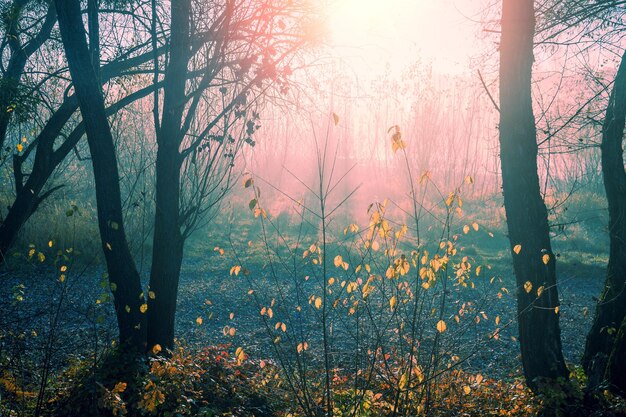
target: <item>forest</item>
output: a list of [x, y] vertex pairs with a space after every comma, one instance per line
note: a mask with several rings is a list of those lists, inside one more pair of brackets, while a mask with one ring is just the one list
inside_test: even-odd
[[626, 1], [611, 0], [0, 0], [0, 417], [81, 416], [121, 417], [244, 416], [269, 417], [477, 416], [626, 417], [626, 172], [623, 147], [626, 119]]

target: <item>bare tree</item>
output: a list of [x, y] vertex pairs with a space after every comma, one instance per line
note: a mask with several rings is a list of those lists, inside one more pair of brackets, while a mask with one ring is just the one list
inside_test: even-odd
[[541, 391], [543, 384], [558, 385], [558, 379], [568, 379], [568, 371], [562, 354], [559, 323], [559, 302], [556, 281], [556, 259], [551, 249], [547, 211], [541, 195], [537, 168], [537, 147], [535, 121], [532, 108], [531, 83], [533, 56], [533, 39], [535, 27], [534, 4], [532, 0], [504, 0], [502, 8], [502, 30], [500, 48], [500, 151], [505, 209], [517, 286], [517, 293], [519, 332], [524, 374], [528, 385], [535, 391]]

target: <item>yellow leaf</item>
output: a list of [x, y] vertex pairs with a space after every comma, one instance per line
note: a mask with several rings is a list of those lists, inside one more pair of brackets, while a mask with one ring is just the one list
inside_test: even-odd
[[499, 325], [500, 321], [500, 316], [498, 316], [500, 315], [496, 316], [495, 320], [495, 324], [498, 325]]
[[393, 279], [395, 275], [395, 270], [393, 266], [389, 266], [386, 272], [385, 276], [389, 279]]
[[526, 293], [530, 293], [532, 291], [532, 287], [533, 287], [531, 282], [530, 281], [526, 281], [524, 285], [524, 290], [525, 288]]
[[537, 296], [540, 297], [541, 297], [542, 293], [544, 289], [544, 286], [540, 286], [537, 290]]
[[483, 376], [481, 374], [477, 374], [479, 375], [476, 375], [476, 384], [480, 384], [483, 380]]
[[40, 252], [38, 254], [38, 258], [39, 262], [43, 263], [44, 262], [46, 258], [44, 254]]
[[162, 350], [162, 349], [160, 344], [155, 344], [152, 349], [153, 354], [156, 355]]
[[244, 351], [242, 347], [238, 347], [235, 352], [235, 356], [239, 364], [245, 360], [246, 356]]
[[442, 320], [441, 320], [437, 323], [436, 327], [439, 332], [442, 333], [446, 331], [447, 327], [446, 323]]
[[228, 332], [231, 337], [234, 337], [236, 333], [236, 329], [232, 327], [230, 329], [229, 327], [229, 332]]
[[554, 310], [555, 312], [555, 314], [559, 314], [560, 308], [560, 306], [556, 306]]
[[468, 176], [465, 177], [464, 182], [467, 184], [473, 184], [474, 182], [474, 181], [473, 177], [472, 177], [468, 175]]
[[54, 243], [51, 239], [48, 243], [48, 245], [51, 249], [52, 248]]
[[316, 298], [314, 303], [316, 308], [319, 309], [322, 307], [322, 298], [318, 297]]
[[473, 222], [472, 225], [472, 229], [473, 227], [474, 231], [478, 231], [479, 230], [479, 226], [477, 222]]
[[343, 260], [341, 255], [337, 255], [334, 259], [334, 264], [336, 267], [340, 267], [343, 263]]
[[463, 392], [467, 395], [469, 395], [471, 391], [471, 388], [470, 387], [466, 385], [467, 386], [463, 386]]
[[60, 271], [62, 272], [66, 272], [68, 268], [66, 268], [68, 267], [64, 265], [60, 267]]
[[514, 254], [519, 254], [522, 248], [523, 247], [519, 244], [518, 244], [514, 246], [513, 251], [516, 253]]
[[449, 207], [451, 206], [454, 200], [455, 196], [455, 194], [454, 193], [450, 193], [448, 197], [445, 201], [445, 204]]
[[468, 234], [470, 229], [471, 228], [467, 225], [464, 225], [463, 228], [463, 232], [464, 234]]
[[408, 382], [408, 375], [407, 373], [403, 373], [401, 377], [399, 382], [399, 386], [398, 386], [400, 390], [403, 390], [406, 386]]
[[242, 267], [238, 265], [236, 266], [231, 267], [230, 272], [231, 277], [233, 275], [237, 276], [240, 272], [242, 268]]
[[127, 386], [127, 384], [123, 382], [118, 382], [114, 387], [112, 391], [114, 393], [121, 393], [125, 391]]
[[21, 143], [16, 145], [17, 149], [18, 152], [22, 152], [24, 147], [23, 146]]
[[148, 305], [145, 303], [140, 306], [140, 312], [145, 314], [148, 309]]
[[64, 274], [62, 274], [59, 276], [59, 280], [62, 284], [65, 280], [66, 278], [66, 275]]
[[267, 314], [270, 319], [273, 318], [273, 312], [272, 308], [268, 308], [267, 310]]
[[549, 254], [545, 254], [542, 256], [542, 260], [545, 265], [547, 265], [549, 263], [550, 259], [550, 255]]
[[202, 325], [203, 321], [202, 317], [197, 317], [195, 321], [197, 325]]
[[156, 296], [154, 292], [153, 291], [149, 291], [148, 294], [149, 298], [153, 300], [157, 297]]
[[389, 304], [390, 302], [390, 307], [391, 311], [393, 311], [397, 303], [397, 299], [396, 296], [392, 296], [390, 299]]

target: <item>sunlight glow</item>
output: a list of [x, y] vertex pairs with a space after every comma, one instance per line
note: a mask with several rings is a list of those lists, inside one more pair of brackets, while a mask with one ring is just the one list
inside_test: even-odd
[[382, 71], [389, 64], [392, 70], [409, 65], [418, 60], [431, 62], [436, 71], [446, 73], [459, 73], [468, 70], [469, 58], [477, 53], [475, 27], [463, 14], [470, 13], [473, 6], [469, 0], [386, 0], [330, 0], [327, 9], [328, 19], [327, 24], [333, 46], [340, 50], [339, 54], [345, 58], [360, 60], [371, 73]]

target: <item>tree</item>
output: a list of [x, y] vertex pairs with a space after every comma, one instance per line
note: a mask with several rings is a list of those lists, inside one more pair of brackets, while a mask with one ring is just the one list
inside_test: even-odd
[[40, 25], [35, 25], [38, 29], [25, 44], [21, 41], [27, 33], [20, 26], [21, 19], [26, 7], [36, 2], [29, 0], [14, 0], [2, 14], [5, 33], [0, 50], [0, 56], [4, 55], [4, 48], [8, 45], [10, 52], [9, 58], [6, 68], [2, 66], [2, 77], [0, 81], [0, 127], [0, 150], [4, 147], [9, 124], [13, 115], [16, 111], [20, 113], [26, 113], [29, 109], [24, 110], [17, 103], [26, 103], [28, 94], [24, 90], [21, 82], [28, 59], [47, 41], [56, 22], [56, 10], [52, 4], [48, 5]]
[[544, 383], [556, 384], [560, 378], [567, 379], [568, 371], [562, 354], [559, 323], [559, 302], [556, 281], [556, 260], [551, 248], [546, 207], [541, 197], [537, 167], [537, 148], [535, 121], [532, 108], [531, 81], [533, 59], [533, 39], [535, 26], [534, 5], [532, 0], [504, 0], [502, 8], [502, 28], [500, 48], [500, 115], [499, 134], [504, 200], [507, 222], [517, 286], [517, 302], [520, 346], [524, 373], [528, 386], [536, 392], [541, 390]]
[[[66, 68], [61, 65], [50, 67], [48, 56], [56, 53], [57, 37], [50, 34], [56, 20], [56, 10], [52, 2], [42, 15], [41, 5], [29, 13], [11, 13], [9, 22], [16, 27], [33, 25], [23, 19], [42, 20], [41, 29], [35, 37], [23, 46], [29, 52], [19, 55], [28, 62], [21, 64], [22, 71], [20, 77], [4, 75], [3, 79], [1, 97], [7, 97], [11, 93], [15, 104], [8, 107], [16, 109], [5, 114], [11, 122], [2, 139], [9, 133], [14, 134], [22, 130], [38, 131], [35, 137], [26, 143], [20, 141], [17, 149], [10, 147], [12, 154], [12, 173], [14, 186], [14, 196], [10, 196], [6, 217], [0, 221], [0, 263], [2, 263], [24, 225], [41, 204], [64, 184], [49, 184], [50, 177], [74, 149], [84, 135], [84, 124], [77, 122], [78, 101], [75, 94], [67, 94]], [[142, 41], [142, 35], [138, 34], [138, 43], [129, 45], [106, 45], [110, 56], [115, 56], [103, 64], [99, 72], [99, 79], [102, 85], [118, 80], [128, 72], [140, 75], [143, 65], [152, 58], [153, 52], [142, 50], [149, 44]], [[124, 90], [128, 93], [108, 106], [107, 115], [114, 114], [128, 105], [147, 96], [159, 85], [143, 85], [134, 83]], [[25, 95], [49, 98], [44, 102], [40, 98], [35, 111], [25, 104]], [[16, 52], [11, 55], [5, 74], [15, 73], [14, 66]], [[16, 88], [20, 95], [16, 97], [7, 86], [20, 82]], [[28, 118], [9, 118], [16, 113], [28, 113]], [[156, 51], [158, 56], [163, 56], [164, 48], [160, 47]], [[16, 0], [14, 3], [27, 4], [35, 3]], [[8, 189], [2, 189], [5, 195], [11, 194]], [[116, 13], [118, 9], [110, 9], [109, 13]], [[2, 185], [11, 186], [9, 180]], [[5, 37], [9, 37], [8, 28]]]
[[63, 45], [74, 87], [80, 108], [92, 160], [96, 190], [98, 224], [103, 251], [105, 256], [111, 289], [114, 294], [114, 302], [120, 336], [120, 343], [127, 348], [140, 351], [144, 349], [146, 339], [145, 300], [140, 279], [127, 243], [124, 227], [118, 169], [114, 143], [107, 117], [102, 92], [86, 40], [79, 0], [55, 0]]
[[602, 158], [602, 171], [608, 204], [609, 218], [610, 251], [605, 286], [597, 305], [593, 326], [587, 336], [585, 350], [582, 360], [583, 366], [589, 377], [590, 388], [595, 389], [605, 380], [618, 392], [626, 393], [626, 384], [624, 359], [626, 352], [624, 345], [624, 332], [626, 328], [626, 173], [624, 169], [623, 146], [624, 129], [626, 121], [626, 53], [623, 54], [607, 107], [602, 132], [601, 152]]
[[190, 44], [191, 4], [190, 0], [180, 0], [171, 4], [171, 44], [177, 46], [171, 52], [165, 76], [164, 86], [163, 115], [160, 125], [157, 129], [156, 184], [156, 205], [155, 212], [152, 265], [150, 280], [150, 291], [156, 296], [149, 298], [148, 329], [148, 347], [159, 345], [172, 349], [174, 340], [174, 324], [179, 276], [183, 254], [184, 239], [181, 233], [180, 212], [180, 182], [182, 158], [179, 152], [185, 133], [183, 125], [183, 115], [185, 108], [185, 90], [188, 64], [191, 57]]
[[[263, 2], [238, 3], [228, 0], [225, 5], [209, 2], [198, 2], [193, 9], [191, 0], [170, 2], [170, 37], [164, 78], [159, 82], [159, 52], [154, 37], [156, 2], [152, 2], [153, 19], [152, 30], [153, 59], [154, 119], [158, 150], [156, 157], [156, 200], [152, 268], [146, 303], [132, 255], [128, 249], [122, 216], [116, 154], [94, 62], [99, 62], [88, 49], [78, 1], [57, 3], [62, 39], [83, 120], [93, 162], [99, 227], [115, 302], [121, 338], [125, 345], [135, 348], [173, 347], [178, 284], [185, 240], [219, 202], [231, 187], [236, 158], [244, 145], [255, 145], [252, 136], [258, 127], [258, 113], [252, 108], [271, 84], [285, 89], [285, 74], [291, 73], [287, 62], [303, 41], [293, 34], [301, 27], [284, 24], [300, 7], [291, 1], [276, 3], [270, 8]], [[158, 88], [163, 85], [163, 114], [159, 114]], [[194, 14], [202, 15], [203, 19], [195, 19]]]

